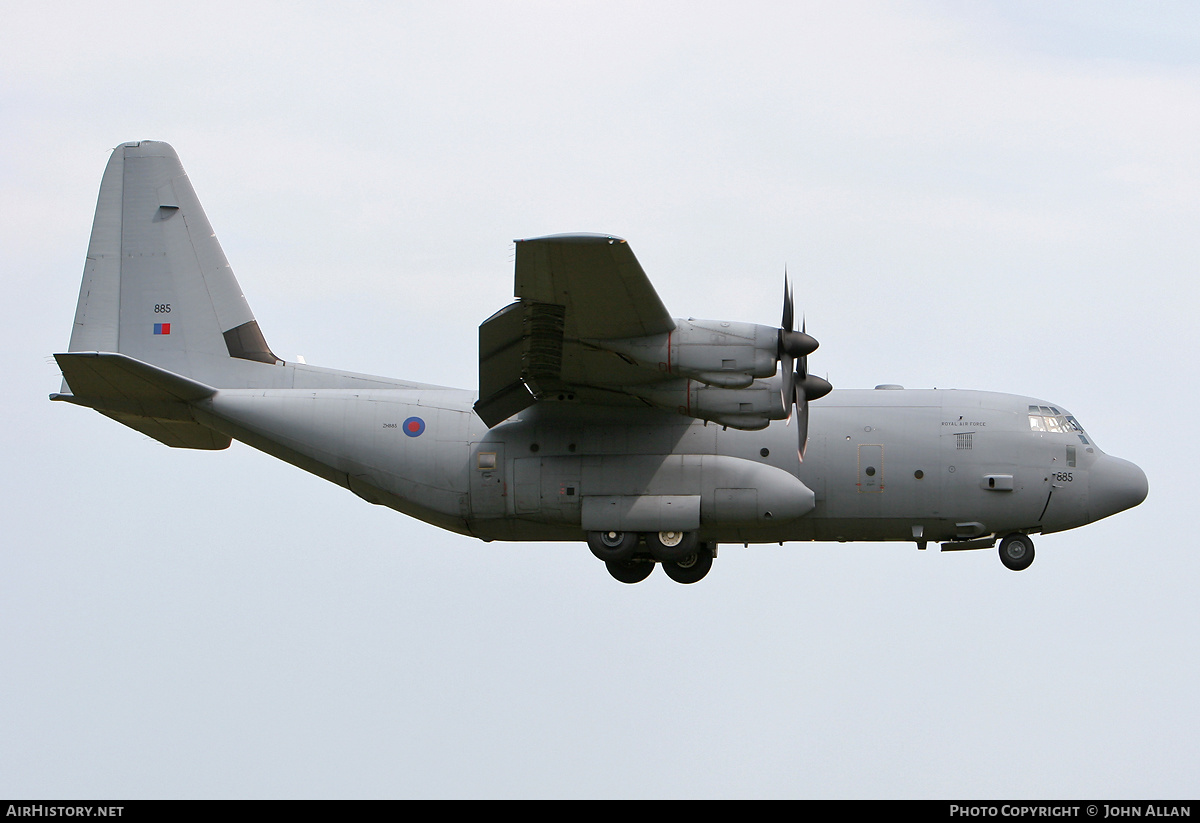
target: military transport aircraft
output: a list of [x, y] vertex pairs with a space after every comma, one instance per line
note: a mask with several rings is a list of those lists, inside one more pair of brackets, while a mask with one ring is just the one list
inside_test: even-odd
[[671, 579], [690, 584], [707, 575], [720, 544], [802, 541], [938, 541], [944, 550], [998, 547], [1005, 567], [1024, 570], [1035, 557], [1030, 535], [1074, 528], [1137, 505], [1147, 494], [1147, 478], [1135, 464], [1104, 454], [1072, 414], [1058, 404], [1006, 394], [877, 386], [872, 390], [838, 390], [808, 370], [817, 341], [795, 326], [792, 291], [785, 280], [781, 327], [671, 317], [624, 239], [603, 235], [555, 235], [516, 242], [515, 300], [479, 326], [479, 392], [283, 362], [267, 345], [174, 150], [163, 142], [140, 141], [116, 147], [103, 176], [68, 353], [55, 354], [65, 382], [52, 399], [87, 406], [174, 448], [223, 449], [236, 439], [344, 487], [360, 497], [449, 530], [488, 541], [584, 541], [619, 582], [638, 583], [660, 565]]

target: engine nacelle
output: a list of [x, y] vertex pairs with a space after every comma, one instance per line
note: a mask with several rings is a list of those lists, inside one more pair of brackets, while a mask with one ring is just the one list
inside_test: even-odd
[[667, 333], [638, 338], [583, 341], [597, 348], [617, 353], [644, 366], [725, 389], [747, 389], [758, 378], [774, 377], [778, 368], [779, 330], [769, 326], [740, 322], [676, 319], [676, 330]]
[[654, 406], [688, 416], [743, 430], [757, 430], [767, 427], [771, 421], [784, 419], [788, 412], [782, 400], [781, 383], [777, 376], [766, 380], [753, 380], [748, 388], [733, 389], [682, 379], [652, 386], [623, 387], [622, 391], [642, 399]]

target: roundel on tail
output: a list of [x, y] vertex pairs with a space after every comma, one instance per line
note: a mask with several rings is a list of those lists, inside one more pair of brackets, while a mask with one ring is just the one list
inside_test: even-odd
[[424, 420], [418, 417], [410, 417], [403, 422], [402, 429], [405, 434], [410, 437], [419, 437], [425, 430], [426, 426]]

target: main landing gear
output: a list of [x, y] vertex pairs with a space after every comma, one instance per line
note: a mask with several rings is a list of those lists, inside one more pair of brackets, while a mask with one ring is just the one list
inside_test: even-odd
[[640, 582], [651, 574], [656, 564], [661, 564], [668, 577], [679, 583], [688, 584], [700, 581], [711, 569], [715, 552], [715, 544], [700, 542], [695, 532], [658, 532], [641, 534], [632, 532], [605, 531], [588, 533], [587, 542], [592, 553], [604, 562], [610, 574], [618, 581], [630, 584]]
[[1028, 568], [1034, 560], [1034, 545], [1032, 540], [1028, 535], [1021, 533], [1013, 533], [1003, 538], [1000, 542], [998, 551], [1001, 561], [1006, 568], [1015, 571], [1021, 571]]

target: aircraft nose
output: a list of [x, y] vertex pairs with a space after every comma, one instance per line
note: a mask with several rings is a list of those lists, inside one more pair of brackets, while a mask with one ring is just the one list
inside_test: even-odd
[[1148, 482], [1145, 474], [1139, 467], [1131, 462], [1108, 455], [1101, 455], [1089, 472], [1089, 490], [1088, 501], [1090, 520], [1095, 521], [1141, 504], [1148, 494]]

